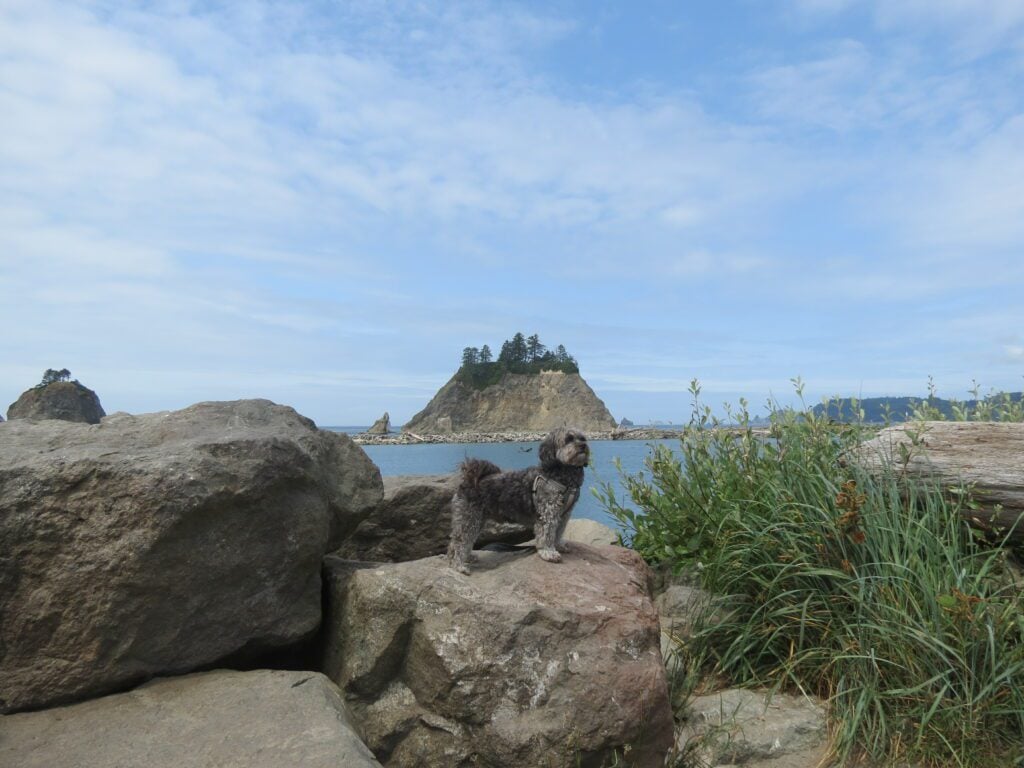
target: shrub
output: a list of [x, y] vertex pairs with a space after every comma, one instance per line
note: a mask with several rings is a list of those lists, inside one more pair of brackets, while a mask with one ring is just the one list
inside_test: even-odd
[[699, 384], [693, 382], [694, 416], [681, 438], [679, 456], [662, 446], [652, 450], [643, 473], [622, 477], [634, 511], [606, 485], [599, 494], [606, 509], [624, 525], [634, 546], [649, 562], [697, 568], [703, 586], [719, 598], [680, 650], [698, 675], [730, 684], [794, 688], [828, 699], [836, 753], [842, 761], [892, 764], [899, 760], [934, 766], [1009, 765], [1024, 754], [1024, 633], [1024, 601], [1010, 573], [1006, 548], [986, 546], [961, 518], [962, 506], [970, 503], [969, 493], [949, 494], [923, 483], [910, 484], [894, 469], [871, 475], [846, 459], [848, 450], [865, 438], [864, 426], [839, 426], [807, 409], [775, 409], [767, 434], [752, 428], [745, 402], [732, 418], [739, 426], [726, 430], [699, 401]]

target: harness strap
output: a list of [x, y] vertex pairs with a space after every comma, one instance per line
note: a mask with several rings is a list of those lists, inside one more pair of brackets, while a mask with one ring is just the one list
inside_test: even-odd
[[538, 485], [542, 482], [553, 485], [557, 488], [560, 493], [564, 493], [567, 489], [567, 487], [555, 480], [548, 478], [543, 475], [537, 475], [533, 483], [532, 491], [535, 495], [538, 490]]

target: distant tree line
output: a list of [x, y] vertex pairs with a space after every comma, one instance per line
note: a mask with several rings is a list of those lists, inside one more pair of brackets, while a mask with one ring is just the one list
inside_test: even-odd
[[871, 424], [890, 424], [918, 419], [962, 421], [972, 420], [1019, 421], [1024, 419], [1024, 395], [1020, 392], [1000, 392], [962, 401], [938, 397], [933, 392], [925, 399], [913, 397], [833, 398], [824, 403], [815, 405], [813, 409], [816, 415], [824, 415], [833, 421], [841, 423], [865, 422]]
[[552, 351], [542, 343], [537, 334], [526, 337], [519, 331], [512, 338], [503, 342], [496, 361], [487, 343], [480, 347], [467, 347], [463, 349], [461, 364], [457, 375], [461, 380], [479, 389], [498, 382], [505, 373], [520, 373], [531, 374], [543, 371], [559, 371], [567, 373], [579, 373], [578, 364], [561, 343]]

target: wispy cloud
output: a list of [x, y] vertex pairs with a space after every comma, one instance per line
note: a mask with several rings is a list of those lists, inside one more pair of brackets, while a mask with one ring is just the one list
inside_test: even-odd
[[801, 12], [816, 15], [843, 13], [855, 8], [867, 8], [881, 29], [910, 37], [919, 36], [924, 32], [938, 32], [944, 35], [956, 51], [962, 56], [970, 58], [986, 55], [995, 49], [1008, 43], [1019, 46], [1021, 33], [1024, 29], [1024, 7], [1016, 0], [793, 0], [794, 6]]
[[[796, 359], [817, 366], [817, 378], [839, 385], [848, 376], [884, 382], [929, 362], [914, 349], [975, 359], [942, 313], [914, 308], [948, 302], [966, 316], [957, 292], [976, 291], [1003, 302], [1024, 277], [1012, 261], [1023, 240], [1024, 160], [1018, 48], [1023, 12], [1013, 3], [805, 0], [792, 6], [802, 19], [791, 39], [745, 39], [742, 58], [700, 61], [701, 78], [687, 76], [685, 44], [661, 60], [620, 26], [602, 27], [585, 7], [496, 3], [397, 2], [195, 4], [164, 0], [138, 5], [105, 0], [9, 0], [0, 7], [0, 108], [4, 132], [0, 147], [0, 321], [17, 331], [4, 349], [11, 389], [27, 366], [113, 371], [104, 386], [134, 408], [142, 381], [163, 391], [208, 396], [267, 389], [310, 410], [343, 408], [375, 418], [387, 406], [375, 392], [410, 401], [444, 381], [462, 346], [529, 330], [569, 347], [626, 408], [634, 392], [675, 396], [695, 374], [723, 386], [785, 381]], [[975, 351], [1003, 372], [1020, 342], [993, 335]], [[909, 335], [903, 348], [871, 346], [894, 326]], [[639, 73], [633, 83], [606, 75], [625, 61]], [[830, 348], [837, 337], [863, 358], [847, 362]], [[647, 15], [637, 14], [638, 40], [650, 41]]]

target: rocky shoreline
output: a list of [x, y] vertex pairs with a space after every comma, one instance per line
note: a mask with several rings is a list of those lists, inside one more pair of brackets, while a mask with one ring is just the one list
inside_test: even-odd
[[17, 419], [0, 424], [0, 762], [6, 768], [105, 768], [109, 766], [275, 768], [281, 766], [375, 768], [463, 765], [566, 768], [627, 763], [635, 768], [661, 768], [675, 738], [651, 571], [636, 552], [606, 544], [618, 537], [606, 529], [594, 545], [567, 536], [562, 563], [547, 562], [534, 555], [532, 525], [492, 527], [486, 533], [501, 550], [481, 550], [470, 577], [445, 562], [454, 476], [395, 478], [385, 486], [378, 467], [344, 434], [321, 429], [292, 409], [263, 400], [200, 403], [175, 412], [107, 416], [97, 425], [50, 419]]
[[[362, 445], [395, 445], [528, 442], [538, 442], [544, 438], [547, 432], [471, 432], [436, 434], [420, 434], [405, 432], [383, 434], [361, 433], [349, 435], [354, 443]], [[680, 439], [683, 430], [676, 428], [655, 428], [634, 428], [587, 432], [588, 439], [592, 441], [603, 440], [619, 441], [624, 440], [645, 440]], [[765, 428], [753, 428], [754, 433], [767, 434], [769, 430]], [[741, 431], [740, 427], [723, 427], [722, 430]]]
[[[406, 432], [383, 434], [361, 433], [350, 435], [354, 443], [362, 445], [395, 445], [523, 442], [540, 442], [548, 432], [522, 431], [510, 431], [508, 432], [468, 432], [437, 434], [422, 434]], [[589, 440], [642, 440], [675, 439], [681, 435], [680, 429], [639, 428], [633, 429], [586, 432]]]

